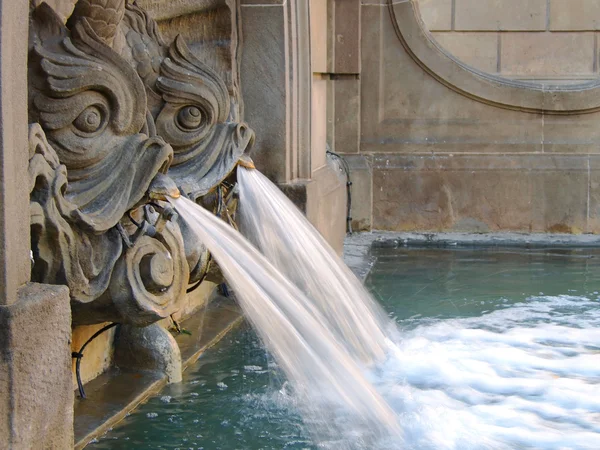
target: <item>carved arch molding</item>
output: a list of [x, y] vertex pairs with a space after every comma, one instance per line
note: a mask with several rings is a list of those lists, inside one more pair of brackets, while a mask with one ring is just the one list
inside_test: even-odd
[[463, 63], [440, 46], [428, 31], [422, 19], [417, 0], [388, 0], [388, 9], [397, 37], [406, 51], [419, 66], [435, 79], [449, 88], [464, 96], [480, 102], [502, 108], [527, 112], [566, 115], [588, 113], [600, 111], [600, 79], [585, 83], [568, 85], [555, 85], [536, 83], [527, 83], [495, 76], [478, 70]]

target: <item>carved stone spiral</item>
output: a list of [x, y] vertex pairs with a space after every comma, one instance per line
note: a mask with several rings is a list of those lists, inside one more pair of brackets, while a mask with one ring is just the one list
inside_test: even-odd
[[189, 271], [185, 256], [182, 236], [177, 226], [169, 223], [163, 232], [154, 238], [149, 236], [142, 236], [135, 243], [133, 247], [126, 250], [115, 266], [109, 290], [113, 302], [124, 322], [137, 326], [144, 326], [170, 316], [176, 306], [176, 301], [184, 295], [189, 276]]

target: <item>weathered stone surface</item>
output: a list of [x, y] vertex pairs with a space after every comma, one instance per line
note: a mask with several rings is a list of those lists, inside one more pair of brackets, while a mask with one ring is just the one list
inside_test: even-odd
[[363, 7], [362, 21], [363, 25], [363, 67], [361, 75], [361, 152], [401, 152], [430, 151], [434, 148], [449, 152], [528, 152], [541, 151], [542, 129], [542, 116], [501, 109], [472, 100], [450, 89], [423, 71], [403, 49], [396, 36], [388, 18], [379, 7]]
[[142, 328], [123, 325], [118, 331], [114, 358], [115, 365], [120, 368], [158, 372], [166, 375], [169, 383], [176, 383], [181, 381], [182, 371], [181, 353], [175, 340], [169, 332], [158, 324], [153, 324]]
[[12, 306], [0, 306], [0, 447], [11, 449], [47, 448], [58, 449], [70, 449], [73, 445], [73, 393], [70, 370], [71, 364], [71, 325], [68, 289], [63, 286], [53, 286], [30, 283], [19, 289], [17, 300]]
[[589, 195], [588, 218], [588, 226], [586, 231], [590, 233], [600, 234], [600, 155], [598, 155], [596, 149], [596, 154], [589, 156], [588, 168], [589, 172]]
[[429, 31], [452, 30], [452, 4], [453, 0], [418, 0], [418, 5], [422, 20]]
[[[84, 325], [106, 321], [146, 325], [170, 315], [183, 297], [187, 284], [201, 280], [208, 258], [206, 250], [166, 202], [166, 195], [177, 197], [180, 191], [211, 209], [218, 198], [211, 192], [227, 178], [254, 140], [253, 130], [240, 121], [236, 5], [226, 0], [218, 0], [212, 12], [221, 19], [218, 36], [213, 26], [202, 28], [202, 38], [230, 43], [228, 51], [220, 51], [221, 58], [212, 60], [216, 69], [196, 57], [180, 35], [167, 45], [159, 34], [157, 23], [137, 4], [114, 0], [79, 0], [66, 24], [46, 3], [32, 10], [29, 75], [31, 125], [29, 138], [31, 221], [33, 231], [34, 280], [50, 283], [67, 283], [72, 294], [74, 322]], [[229, 185], [220, 190], [227, 196]], [[201, 52], [209, 60], [211, 52]], [[211, 9], [204, 3], [198, 9]]]
[[550, 10], [549, 29], [553, 31], [595, 30], [600, 29], [600, 3], [595, 0], [550, 0]]
[[546, 18], [547, 0], [455, 0], [455, 29], [462, 31], [478, 31], [491, 30], [512, 31], [516, 30], [539, 31], [546, 29]]
[[328, 26], [328, 2], [320, 0], [310, 0], [310, 22], [311, 68], [312, 72], [325, 73], [334, 71], [329, 67], [328, 53], [329, 37], [328, 33], [330, 29]]
[[26, 1], [1, 0], [0, 8], [0, 175], [0, 252], [3, 256], [0, 260], [0, 306], [14, 303], [17, 299], [17, 291], [21, 285], [29, 280], [31, 266], [29, 252], [29, 241], [27, 199], [28, 195], [27, 182], [27, 88], [26, 76], [28, 13], [28, 6]]
[[[80, 376], [83, 384], [95, 378], [109, 368], [112, 362], [113, 354], [113, 341], [115, 333], [115, 328], [111, 328], [97, 337], [85, 348], [84, 355], [80, 363]], [[72, 352], [78, 352], [89, 338], [95, 333], [109, 323], [102, 323], [94, 325], [75, 327], [72, 332], [72, 337], [71, 348]], [[77, 389], [76, 370], [76, 358], [72, 359], [72, 380], [73, 390]]]
[[151, 1], [137, 2], [141, 7], [146, 9], [152, 18], [158, 21], [158, 25], [165, 40], [172, 43], [178, 35], [183, 36], [196, 57], [217, 72], [220, 77], [226, 84], [232, 99], [230, 111], [230, 121], [240, 121], [243, 114], [243, 104], [241, 99], [239, 66], [240, 60], [241, 25], [239, 18], [239, 4], [234, 0], [198, 0], [170, 2], [160, 1]]
[[498, 33], [480, 32], [434, 32], [433, 35], [436, 40], [441, 46], [459, 60], [479, 70], [486, 72], [494, 73], [498, 71], [498, 41], [500, 37]]
[[[574, 112], [597, 112], [600, 108], [600, 81], [590, 73], [574, 75], [569, 73], [554, 75], [533, 77], [527, 74], [511, 74], [515, 78], [528, 78], [528, 81], [505, 80], [487, 75], [462, 63], [447, 52], [442, 50], [431, 38], [431, 34], [425, 30], [419, 20], [414, 0], [395, 3], [387, 10], [392, 16], [391, 25], [380, 17], [378, 21], [382, 31], [387, 35], [388, 26], [392, 25], [391, 30], [402, 47], [408, 50], [410, 56], [429, 76], [463, 96], [485, 104], [498, 106], [502, 108], [535, 113], [546, 112], [558, 114], [568, 114]], [[388, 45], [391, 40], [381, 39], [379, 44], [382, 49], [393, 46]], [[565, 83], [577, 84], [575, 86], [564, 86]]]
[[[136, 0], [137, 5], [149, 12], [153, 19], [160, 22], [169, 19], [191, 15], [210, 9], [219, 9], [225, 4], [231, 4], [231, 0], [179, 0], [175, 1], [153, 0]], [[222, 30], [228, 33], [232, 30]], [[207, 24], [207, 27], [210, 28], [212, 24]]]
[[333, 81], [333, 88], [335, 92], [335, 140], [335, 148], [336, 152], [347, 153], [355, 153], [359, 152], [360, 134], [361, 130], [360, 125], [361, 120], [360, 115], [360, 106], [361, 96], [360, 92], [361, 84], [360, 79], [347, 77], [349, 78], [338, 78]]
[[428, 156], [417, 155], [391, 158], [375, 157], [373, 172], [373, 201], [374, 229], [401, 231], [427, 230], [482, 231], [515, 230], [534, 232], [557, 232], [580, 233], [587, 229], [587, 207], [588, 177], [587, 158], [562, 156], [526, 155], [471, 156], [467, 155], [445, 156]]
[[312, 180], [307, 186], [307, 197], [306, 216], [340, 256], [343, 250], [343, 242], [346, 224], [346, 199], [345, 176], [337, 161], [332, 161], [313, 173]]
[[600, 130], [598, 126], [598, 114], [583, 114], [581, 115], [557, 116], [549, 115], [544, 118], [544, 124], [543, 128], [544, 138], [543, 152], [547, 153], [551, 152], [556, 153], [570, 154], [574, 153], [579, 154], [591, 154], [598, 153], [600, 138]]
[[311, 121], [311, 174], [326, 164], [327, 128], [327, 92], [329, 81], [315, 76], [312, 83]]
[[502, 42], [501, 69], [502, 74], [513, 75], [560, 76], [592, 73], [594, 69], [594, 33], [564, 33], [505, 33], [501, 35]]
[[286, 46], [286, 23], [285, 8], [276, 4], [266, 7], [242, 4], [241, 18], [244, 35], [244, 51], [242, 55], [241, 71], [246, 119], [252, 124], [257, 133], [255, 149], [261, 149], [252, 154], [258, 168], [270, 178], [278, 182], [285, 182], [289, 180], [290, 170], [287, 164], [288, 130], [288, 93]]
[[350, 166], [352, 187], [351, 188], [351, 203], [352, 230], [356, 232], [370, 230], [372, 226], [372, 187], [373, 185], [372, 172], [369, 161], [363, 155], [343, 155]]
[[78, 0], [31, 0], [31, 4], [36, 7], [44, 2], [51, 6], [52, 8], [59, 16], [65, 23], [66, 21], [73, 11], [74, 7]]
[[262, 6], [277, 5], [281, 5], [286, 3], [286, 0], [241, 0], [241, 4], [243, 5]]
[[[425, 71], [406, 52], [389, 21], [387, 8], [376, 6], [362, 6], [361, 138], [359, 155], [373, 162], [372, 187], [368, 180], [358, 193], [359, 183], [355, 183], [354, 197], [362, 196], [367, 207], [362, 217], [373, 216], [372, 227], [393, 230], [466, 230], [471, 231], [504, 230], [577, 233], [598, 231], [598, 224], [592, 213], [594, 201], [594, 169], [587, 169], [587, 157], [596, 158], [600, 137], [597, 125], [598, 113], [563, 115], [535, 114], [509, 110], [484, 103], [491, 96], [474, 102], [468, 91], [462, 96], [458, 91], [466, 87], [457, 82], [471, 83], [460, 71], [440, 73], [448, 67], [427, 59], [429, 71]], [[572, 51], [548, 43], [536, 46], [540, 60], [554, 61], [562, 57], [562, 70], [583, 70], [576, 65], [581, 51], [585, 51], [585, 71], [592, 69], [593, 51], [590, 42], [574, 45]], [[536, 101], [541, 108], [548, 102], [566, 106], [570, 95], [594, 96], [594, 88], [582, 86], [568, 91], [533, 89], [528, 93], [544, 93]], [[400, 26], [414, 38], [417, 29], [408, 27], [409, 2], [396, 4]], [[522, 99], [508, 88], [499, 99], [502, 105], [519, 105]], [[585, 39], [592, 33], [557, 33], [557, 39]], [[504, 32], [501, 48], [507, 51], [504, 39], [530, 34]], [[515, 44], [513, 52], [524, 60], [532, 55], [523, 56], [523, 47]], [[421, 57], [420, 46], [424, 41], [415, 42], [409, 47]], [[488, 87], [492, 95], [503, 89], [490, 81]], [[357, 166], [353, 171], [359, 181], [366, 170]], [[580, 98], [569, 106], [575, 113], [582, 104]], [[548, 33], [530, 33], [542, 41]], [[503, 53], [502, 60], [506, 65], [510, 60]], [[372, 192], [372, 211], [367, 197]], [[549, 71], [538, 65], [538, 72]], [[449, 87], [445, 82], [458, 83]]]
[[292, 183], [282, 184], [278, 186], [306, 216], [334, 249], [341, 255], [343, 248], [343, 242], [346, 226], [346, 200], [345, 175], [340, 165], [331, 158], [327, 164], [314, 172], [311, 180], [298, 180]]
[[334, 0], [335, 22], [334, 53], [334, 71], [338, 74], [356, 74], [360, 72], [360, 0]]

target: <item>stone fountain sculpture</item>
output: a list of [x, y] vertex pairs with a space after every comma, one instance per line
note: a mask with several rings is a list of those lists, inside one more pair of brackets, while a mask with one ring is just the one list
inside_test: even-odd
[[52, 284], [66, 284], [70, 290], [74, 324], [90, 324], [110, 321], [137, 326], [149, 325], [174, 313], [188, 286], [201, 280], [207, 271], [208, 253], [165, 201], [167, 196], [185, 195], [208, 208], [223, 209], [233, 196], [232, 184], [226, 181], [238, 163], [247, 164], [246, 153], [254, 139], [253, 132], [241, 121], [235, 83], [226, 80], [192, 53], [181, 36], [167, 45], [160, 36], [157, 25], [142, 8], [122, 0], [79, 0], [66, 23], [45, 3], [32, 10], [29, 65], [29, 168], [33, 271], [33, 281]]

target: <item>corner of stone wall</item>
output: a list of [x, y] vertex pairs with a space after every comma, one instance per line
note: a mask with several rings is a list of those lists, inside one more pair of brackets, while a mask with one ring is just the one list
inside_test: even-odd
[[73, 391], [71, 383], [71, 317], [68, 287], [29, 283], [18, 290], [16, 303], [8, 306], [0, 306], [0, 432], [1, 446], [18, 449], [37, 448], [67, 449], [73, 447]]

